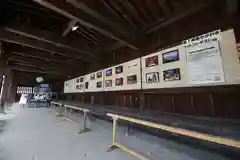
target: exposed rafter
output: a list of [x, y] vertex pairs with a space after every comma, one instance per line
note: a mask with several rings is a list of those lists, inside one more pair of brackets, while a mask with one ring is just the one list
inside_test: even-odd
[[50, 70], [36, 69], [34, 69], [24, 66], [13, 65], [9, 67], [13, 70], [14, 70], [33, 73], [46, 74], [55, 75], [62, 76], [66, 76], [64, 77], [68, 76], [71, 76], [71, 74], [62, 72], [58, 72]]
[[62, 48], [56, 46], [43, 41], [41, 41], [23, 36], [20, 36], [14, 33], [9, 32], [3, 29], [0, 29], [0, 40], [6, 41], [6, 42], [18, 44], [20, 45], [29, 47], [34, 48], [36, 49], [58, 54], [67, 57], [71, 57], [80, 58], [84, 60], [85, 61], [91, 62], [93, 60], [88, 58], [90, 57], [88, 56], [84, 56], [78, 53], [69, 51], [68, 49]]
[[[87, 6], [81, 3], [77, 3], [74, 8], [74, 6], [68, 3], [61, 1], [62, 0], [47, 2], [48, 1], [38, 0], [33, 0], [33, 1], [57, 12], [72, 20], [74, 20], [89, 28], [91, 28], [101, 33], [106, 36], [122, 43], [134, 49], [138, 49], [136, 40], [139, 38], [137, 35], [133, 35], [134, 32], [129, 31], [124, 29], [128, 29], [130, 28], [123, 27], [119, 24], [118, 23], [119, 26], [116, 25], [118, 24], [114, 24], [114, 28], [112, 23], [111, 25], [108, 23], [112, 22], [108, 20], [106, 23], [106, 18], [102, 19], [103, 18], [99, 13], [93, 12]], [[85, 11], [89, 9], [88, 13]], [[80, 6], [81, 10], [78, 9]], [[123, 33], [123, 28], [125, 31]], [[121, 28], [121, 31], [118, 29]], [[82, 8], [83, 6], [84, 5], [84, 8]]]
[[[51, 44], [60, 48], [63, 48], [69, 50], [69, 52], [75, 52], [77, 57], [75, 58], [84, 58], [88, 56], [92, 58], [96, 58], [98, 57], [89, 51], [83, 50], [79, 45], [76, 45], [77, 42], [82, 43], [75, 39], [76, 40], [73, 40], [64, 38], [55, 34], [51, 32], [38, 29], [30, 27], [31, 26], [24, 25], [17, 23], [13, 23], [6, 26], [5, 27], [6, 30], [13, 33], [34, 39], [45, 42]], [[74, 41], [77, 41], [74, 43], [70, 43]]]
[[[21, 63], [30, 65], [41, 66], [43, 68], [48, 68], [52, 69], [50, 68], [60, 71], [66, 71], [70, 72], [76, 70], [82, 71], [82, 67], [80, 65], [77, 69], [75, 66], [60, 64], [62, 63], [54, 63], [52, 62], [50, 63], [46, 61], [39, 61], [38, 59], [32, 58], [16, 55], [10, 55], [12, 56], [8, 57], [8, 60]], [[70, 69], [71, 71], [68, 70]]]
[[62, 36], [66, 36], [68, 33], [72, 31], [72, 28], [75, 24], [76, 26], [77, 21], [75, 20], [71, 20], [68, 24], [65, 30], [63, 31]]
[[197, 12], [198, 11], [199, 11], [206, 7], [212, 5], [214, 1], [212, 0], [208, 0], [210, 1], [204, 1], [199, 4], [197, 3], [191, 6], [192, 7], [187, 7], [190, 9], [186, 9], [184, 10], [180, 13], [169, 14], [169, 16], [164, 19], [166, 19], [165, 21], [161, 19], [161, 21], [159, 21], [159, 23], [144, 31], [145, 34], [149, 34], [157, 30], [170, 24], [175, 22], [188, 16]]

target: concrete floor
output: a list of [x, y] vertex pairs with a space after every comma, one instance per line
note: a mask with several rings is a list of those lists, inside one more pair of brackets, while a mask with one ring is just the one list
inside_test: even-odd
[[[82, 116], [71, 115], [69, 118], [80, 123], [71, 123], [63, 119], [63, 117], [56, 117], [56, 113], [50, 109], [44, 108], [21, 108], [19, 111], [19, 105], [15, 104], [7, 116], [3, 115], [0, 115], [0, 121], [4, 119], [7, 123], [1, 133], [0, 131], [0, 160], [80, 160], [84, 159], [89, 160], [132, 160], [136, 159], [119, 149], [111, 152], [106, 152], [108, 145], [111, 144], [111, 133], [112, 125], [109, 123], [101, 120], [97, 120], [88, 124], [92, 128], [91, 132], [78, 135], [77, 132], [82, 128]], [[227, 160], [227, 158], [221, 156], [210, 152], [192, 148], [182, 144], [178, 144], [172, 141], [162, 139], [139, 132], [134, 132], [133, 135], [126, 137], [125, 132], [126, 128], [119, 126], [117, 138], [120, 142], [131, 148], [140, 152], [154, 160], [210, 160], [214, 159], [221, 160]]]

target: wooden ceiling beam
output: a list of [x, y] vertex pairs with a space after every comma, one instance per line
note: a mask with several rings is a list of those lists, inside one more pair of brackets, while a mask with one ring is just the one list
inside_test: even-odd
[[[73, 55], [77, 58], [82, 58], [84, 59], [88, 57], [88, 59], [92, 58], [93, 59], [97, 58], [97, 56], [89, 51], [83, 50], [80, 44], [80, 48], [79, 45], [80, 41], [76, 39], [73, 40], [73, 39], [64, 38], [55, 34], [51, 32], [34, 28], [31, 27], [27, 25], [23, 25], [18, 23], [11, 23], [13, 24], [8, 24], [5, 28], [7, 31], [20, 35], [30, 38], [48, 43], [53, 45], [56, 47], [63, 48], [67, 51], [76, 53]], [[76, 42], [72, 43], [70, 43], [74, 41]]]
[[58, 13], [63, 15], [71, 20], [75, 20], [81, 24], [89, 28], [93, 29], [110, 38], [120, 42], [133, 49], [137, 49], [137, 40], [139, 40], [139, 35], [137, 34], [132, 34], [136, 32], [133, 32], [129, 31], [130, 28], [123, 27], [119, 24], [115, 24], [112, 22], [106, 19], [106, 17], [105, 17], [91, 9], [82, 3], [75, 3], [75, 1], [68, 1], [75, 5], [75, 7], [69, 3], [64, 2], [60, 0], [56, 1], [46, 2], [48, 1], [38, 0], [32, 0], [35, 2], [41, 5], [53, 10]]
[[185, 7], [185, 11], [184, 9], [181, 13], [177, 13], [171, 14], [166, 19], [166, 21], [160, 21], [159, 23], [154, 26], [150, 28], [145, 30], [144, 32], [145, 34], [149, 34], [156, 31], [157, 30], [161, 28], [171, 24], [184, 18], [201, 10], [213, 4], [214, 0], [211, 0], [207, 1], [199, 2], [201, 4], [198, 4], [198, 2], [195, 4], [194, 4], [190, 7]]
[[56, 70], [60, 70], [61, 72], [61, 70], [65, 71], [69, 70], [69, 69], [73, 71], [77, 69], [81, 71], [82, 71], [82, 67], [80, 65], [79, 68], [75, 68], [75, 66], [73, 67], [70, 65], [65, 65], [54, 63], [51, 62], [51, 63], [43, 61], [40, 61], [37, 59], [26, 57], [21, 56], [17, 55], [12, 55], [7, 58], [9, 59], [7, 60], [21, 63], [30, 64], [28, 65], [42, 66], [42, 68], [46, 67], [47, 68], [55, 68]]
[[75, 24], [76, 26], [77, 21], [75, 20], [70, 20], [65, 30], [63, 31], [62, 36], [66, 36], [68, 34], [72, 31], [72, 28]]
[[76, 67], [76, 68], [84, 65], [84, 63], [82, 61], [70, 58], [66, 58], [59, 55], [54, 54], [50, 54], [47, 52], [46, 52], [39, 50], [34, 49], [27, 47], [23, 47], [18, 45], [14, 46], [15, 47], [10, 46], [6, 48], [5, 46], [4, 51], [10, 52], [15, 55], [18, 55], [30, 58], [37, 60], [37, 59], [41, 61], [42, 60], [53, 63], [61, 65], [65, 64], [69, 66]]
[[[79, 53], [73, 52], [71, 52], [67, 49], [62, 48], [55, 46], [43, 41], [39, 41], [34, 39], [23, 36], [20, 36], [16, 34], [9, 32], [8, 32], [4, 30], [0, 30], [0, 40], [11, 43], [17, 44], [28, 47], [40, 50], [50, 52], [50, 53], [54, 53], [67, 57], [75, 58], [74, 57], [77, 59], [80, 58]], [[81, 55], [81, 58], [83, 60], [87, 62], [92, 62], [92, 59], [88, 59], [90, 58], [88, 57], [83, 58], [82, 56], [84, 55]]]
[[46, 74], [54, 75], [59, 76], [63, 76], [67, 77], [68, 76], [72, 76], [71, 74], [63, 72], [58, 72], [40, 69], [33, 69], [25, 66], [11, 65], [12, 66], [8, 66], [13, 70], [27, 72], [31, 73]]

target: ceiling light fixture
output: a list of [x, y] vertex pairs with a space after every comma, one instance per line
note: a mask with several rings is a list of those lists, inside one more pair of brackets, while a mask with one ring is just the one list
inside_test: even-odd
[[78, 28], [77, 24], [76, 26], [72, 26], [72, 31], [74, 31], [78, 29]]

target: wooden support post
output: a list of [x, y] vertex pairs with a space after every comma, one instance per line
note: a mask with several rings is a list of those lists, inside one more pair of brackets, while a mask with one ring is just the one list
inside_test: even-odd
[[123, 104], [125, 108], [126, 106], [126, 96], [124, 95], [123, 100]]
[[195, 111], [195, 108], [194, 95], [191, 94], [190, 97], [191, 107], [194, 115]]
[[132, 98], [133, 98], [131, 94], [129, 97], [130, 108], [133, 108], [132, 103]]
[[107, 152], [114, 150], [118, 148], [115, 144], [116, 140], [116, 134], [117, 126], [117, 122], [118, 118], [116, 117], [111, 117], [113, 118], [113, 122], [112, 137], [112, 144], [108, 147]]
[[213, 94], [211, 93], [208, 94], [208, 95], [210, 102], [211, 108], [211, 112], [212, 116], [215, 116], [215, 106], [213, 98]]
[[82, 95], [82, 101], [84, 104], [85, 99], [84, 95]]
[[172, 99], [172, 110], [174, 114], [175, 112], [175, 96], [173, 94]]
[[146, 103], [145, 94], [141, 92], [140, 95], [140, 109], [142, 110], [146, 107]]
[[91, 104], [95, 104], [95, 95], [92, 95], [91, 98]]
[[91, 131], [91, 129], [87, 128], [87, 112], [89, 111], [84, 110], [83, 113], [84, 113], [84, 117], [83, 128], [82, 130], [77, 133], [79, 134], [85, 133]]

